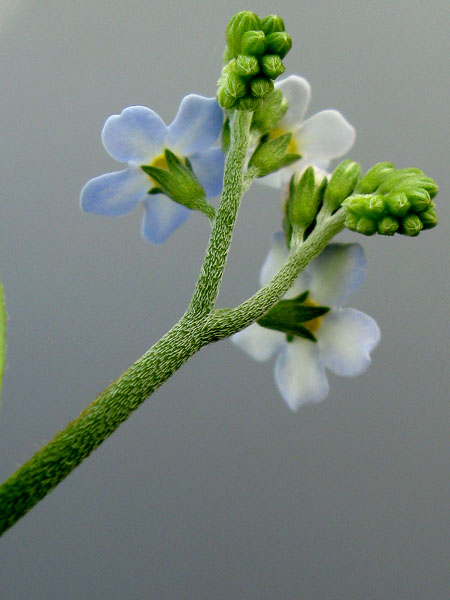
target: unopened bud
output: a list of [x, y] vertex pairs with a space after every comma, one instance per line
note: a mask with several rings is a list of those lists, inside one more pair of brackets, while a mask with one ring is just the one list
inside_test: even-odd
[[273, 55], [264, 55], [261, 59], [261, 66], [263, 73], [272, 79], [275, 79], [285, 71], [285, 68], [280, 57], [275, 54]]
[[237, 57], [236, 62], [236, 72], [239, 76], [244, 77], [254, 76], [259, 72], [260, 68], [257, 59], [253, 56], [247, 56], [242, 54]]
[[266, 39], [265, 35], [263, 31], [253, 31], [248, 31], [243, 34], [241, 44], [241, 52], [242, 54], [251, 56], [256, 55], [260, 55], [264, 53], [266, 46]]
[[292, 225], [304, 230], [313, 222], [317, 214], [318, 209], [322, 201], [327, 183], [327, 179], [324, 173], [320, 172], [319, 170], [315, 171], [314, 167], [310, 166], [303, 173], [300, 178], [298, 172], [292, 176], [290, 184], [289, 197], [287, 203], [287, 215]]
[[241, 11], [233, 16], [227, 25], [225, 35], [227, 44], [229, 51], [228, 55], [232, 57], [237, 57], [241, 52], [241, 41], [244, 34], [249, 31], [259, 30], [261, 25], [259, 17], [253, 11]]
[[266, 38], [266, 52], [273, 54], [277, 54], [282, 60], [292, 47], [292, 40], [287, 32], [283, 31], [284, 32], [276, 32], [269, 34]]
[[284, 23], [282, 19], [276, 15], [268, 15], [262, 19], [261, 24], [261, 30], [267, 35], [276, 32], [280, 32], [285, 31], [285, 27]]
[[394, 164], [387, 162], [381, 162], [374, 165], [371, 169], [370, 168], [359, 182], [356, 189], [357, 192], [363, 194], [369, 194], [375, 192], [386, 176], [386, 175], [395, 170]]
[[415, 214], [409, 214], [403, 218], [401, 223], [402, 229], [402, 233], [408, 236], [414, 237], [418, 235], [423, 228], [423, 225], [419, 217]]
[[423, 225], [423, 229], [428, 229], [432, 228], [436, 226], [438, 222], [437, 216], [433, 206], [432, 206], [417, 215], [420, 219]]
[[394, 192], [389, 194], [385, 199], [386, 204], [390, 213], [393, 215], [401, 217], [405, 216], [410, 209], [411, 205], [405, 193], [403, 192]]
[[259, 78], [255, 78], [251, 80], [251, 91], [254, 97], [263, 98], [267, 96], [274, 88], [273, 83], [271, 79]]
[[377, 229], [377, 225], [375, 221], [369, 218], [365, 217], [361, 217], [358, 221], [356, 231], [364, 235], [370, 236], [376, 233]]
[[377, 228], [378, 226], [378, 233], [382, 235], [386, 235], [390, 236], [394, 235], [399, 228], [399, 222], [395, 218], [391, 216], [387, 216], [378, 221]]
[[324, 204], [331, 214], [338, 209], [344, 200], [351, 195], [360, 177], [361, 172], [361, 168], [359, 164], [351, 160], [344, 160], [337, 166], [332, 175], [327, 187], [324, 198]]

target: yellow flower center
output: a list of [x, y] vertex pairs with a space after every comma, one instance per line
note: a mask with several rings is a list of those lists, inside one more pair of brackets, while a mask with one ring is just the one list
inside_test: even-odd
[[152, 161], [151, 166], [158, 167], [158, 168], [167, 169], [168, 165], [164, 154], [162, 154], [158, 156]]
[[[302, 323], [303, 326], [313, 333], [319, 328], [322, 317], [317, 317]], [[308, 299], [302, 304], [305, 306], [315, 307], [319, 305], [313, 301], [309, 299]]]
[[[298, 145], [294, 139], [293, 135], [288, 145], [287, 150], [288, 153], [301, 154], [300, 150]], [[281, 128], [275, 128], [270, 132], [269, 137], [269, 139], [273, 139], [290, 132], [286, 131]]]

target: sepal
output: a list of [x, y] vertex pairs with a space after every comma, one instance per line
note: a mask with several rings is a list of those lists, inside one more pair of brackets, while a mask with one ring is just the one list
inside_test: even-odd
[[270, 140], [268, 135], [264, 135], [251, 157], [248, 166], [257, 170], [258, 174], [257, 176], [261, 177], [285, 167], [300, 159], [300, 155], [286, 152], [292, 137], [292, 133], [287, 133]]
[[357, 184], [361, 175], [361, 168], [360, 164], [351, 160], [344, 160], [335, 169], [330, 179], [324, 195], [324, 203], [330, 214], [336, 211], [341, 205], [344, 200], [351, 195]]
[[264, 99], [260, 107], [254, 112], [252, 122], [251, 129], [262, 134], [268, 133], [273, 129], [286, 113], [288, 109], [288, 103], [281, 90], [277, 90], [275, 89], [268, 95]]
[[296, 173], [292, 176], [290, 183], [289, 192], [286, 208], [286, 214], [291, 226], [295, 226], [304, 231], [311, 225], [316, 216], [323, 199], [327, 184], [327, 177], [310, 165], [302, 174]]
[[173, 153], [167, 149], [165, 151], [165, 157], [167, 164], [167, 169], [152, 166], [142, 165], [141, 169], [151, 177], [158, 185], [149, 190], [150, 194], [162, 192], [174, 201], [182, 205], [191, 210], [197, 210], [202, 212], [209, 218], [213, 218], [215, 213], [214, 209], [206, 200], [206, 194], [204, 189], [194, 173], [190, 164], [187, 160], [185, 164]]

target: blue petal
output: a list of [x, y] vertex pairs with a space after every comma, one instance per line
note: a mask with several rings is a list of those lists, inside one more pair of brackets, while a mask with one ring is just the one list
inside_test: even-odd
[[90, 180], [82, 189], [80, 197], [81, 206], [84, 211], [96, 214], [111, 216], [118, 216], [131, 212], [139, 201], [145, 197], [147, 191], [150, 186], [148, 178], [142, 170], [134, 168], [130, 168], [122, 171], [105, 174]]
[[358, 289], [365, 279], [366, 269], [366, 263], [363, 248], [358, 244], [329, 244], [320, 255], [310, 263], [308, 269], [311, 275], [311, 282], [310, 287], [311, 299], [320, 304], [328, 306], [340, 306]]
[[380, 330], [374, 319], [362, 312], [351, 308], [345, 308], [331, 311], [323, 317], [317, 334], [320, 356], [327, 368], [336, 374], [343, 376], [356, 376], [363, 372], [371, 363], [370, 353], [380, 341]]
[[145, 210], [144, 218], [142, 224], [142, 233], [145, 238], [151, 242], [158, 244], [162, 243], [168, 239], [171, 234], [187, 220], [190, 210], [174, 201], [162, 194], [149, 195], [144, 202]]
[[223, 121], [223, 113], [215, 98], [207, 98], [197, 95], [192, 94], [187, 96], [182, 100], [177, 114], [174, 120], [169, 127], [169, 147], [177, 154], [186, 156], [190, 154], [208, 149], [215, 141], [220, 133]]
[[105, 148], [112, 157], [122, 162], [135, 162], [141, 164], [150, 164], [152, 160], [163, 152], [164, 144], [167, 133], [167, 127], [162, 120], [155, 112], [148, 108], [140, 106], [133, 106], [124, 109], [120, 115], [112, 115], [106, 121], [102, 131], [102, 140]]
[[194, 172], [205, 190], [207, 197], [210, 198], [221, 194], [223, 184], [224, 164], [225, 157], [220, 148], [212, 148], [203, 152], [194, 154], [188, 157], [192, 165]]

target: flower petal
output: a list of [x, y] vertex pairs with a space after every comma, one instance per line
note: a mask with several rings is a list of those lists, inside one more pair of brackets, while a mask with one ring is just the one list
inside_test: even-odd
[[224, 164], [225, 157], [220, 148], [212, 148], [203, 152], [196, 153], [188, 156], [195, 174], [205, 190], [207, 197], [210, 198], [221, 194], [223, 184]]
[[117, 216], [129, 213], [134, 209], [139, 200], [145, 198], [149, 186], [149, 182], [148, 178], [142, 170], [138, 168], [130, 168], [122, 171], [105, 174], [88, 181], [82, 189], [80, 197], [81, 206], [84, 211], [96, 214], [111, 216]]
[[171, 148], [177, 153], [184, 156], [208, 149], [215, 141], [219, 135], [223, 121], [223, 113], [215, 98], [208, 98], [198, 95], [192, 94], [183, 98], [176, 116], [174, 120], [169, 127], [169, 135], [168, 142]]
[[311, 95], [311, 90], [310, 85], [304, 78], [294, 75], [292, 75], [276, 83], [275, 88], [282, 91], [288, 102], [289, 107], [286, 113], [277, 126], [281, 129], [288, 131], [292, 131], [299, 128], [307, 109]]
[[275, 369], [275, 379], [280, 392], [289, 407], [294, 411], [304, 404], [318, 402], [324, 399], [328, 393], [329, 387], [324, 368], [319, 356], [319, 349], [316, 343], [298, 338], [286, 344], [276, 360]]
[[324, 110], [314, 115], [310, 118], [303, 122], [295, 138], [299, 146], [299, 153], [306, 157], [313, 162], [310, 157], [317, 157], [321, 159], [329, 159], [338, 157], [344, 154], [353, 146], [355, 139], [355, 130], [341, 114], [335, 110]]
[[145, 212], [141, 230], [144, 237], [151, 242], [158, 244], [162, 243], [167, 240], [172, 233], [186, 221], [190, 213], [189, 209], [175, 202], [163, 194], [156, 194], [152, 195], [148, 195], [144, 202]]
[[[279, 231], [273, 235], [272, 247], [267, 256], [263, 264], [260, 275], [260, 285], [265, 286], [285, 263], [288, 257], [289, 251], [286, 245], [285, 236], [283, 232]], [[304, 271], [297, 278], [283, 298], [292, 298], [298, 295], [308, 289], [310, 278], [309, 274]]]
[[321, 254], [310, 263], [309, 268], [312, 277], [310, 285], [311, 297], [315, 302], [328, 306], [341, 306], [349, 296], [355, 292], [364, 281], [366, 272], [366, 263], [363, 248], [357, 243], [351, 244], [331, 244], [326, 247]]
[[230, 340], [249, 354], [253, 358], [258, 361], [264, 361], [270, 358], [275, 352], [281, 348], [286, 339], [285, 334], [262, 327], [256, 323], [254, 323], [245, 329], [231, 336]]
[[102, 131], [102, 139], [104, 147], [113, 158], [123, 162], [134, 162], [142, 164], [149, 164], [153, 158], [162, 153], [167, 132], [167, 127], [160, 117], [151, 109], [141, 106], [131, 106], [123, 110], [120, 115], [112, 115], [106, 121]]
[[363, 372], [371, 363], [370, 353], [380, 341], [380, 330], [374, 319], [362, 312], [351, 308], [345, 308], [332, 311], [324, 316], [317, 333], [320, 355], [326, 366], [335, 373], [342, 376], [356, 376]]

